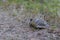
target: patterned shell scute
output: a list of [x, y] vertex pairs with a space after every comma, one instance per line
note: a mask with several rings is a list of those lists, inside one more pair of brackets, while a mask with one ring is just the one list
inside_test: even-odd
[[[32, 20], [32, 23], [30, 23], [37, 28], [48, 28], [49, 26], [47, 22], [43, 19], [36, 19]], [[33, 24], [34, 22], [34, 25]]]

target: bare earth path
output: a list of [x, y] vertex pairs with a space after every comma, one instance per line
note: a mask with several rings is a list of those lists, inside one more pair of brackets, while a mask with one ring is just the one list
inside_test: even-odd
[[[9, 11], [4, 11], [4, 10], [0, 9], [0, 40], [60, 40], [60, 36], [56, 34], [50, 33], [47, 32], [47, 30], [39, 30], [39, 31], [38, 30], [33, 31], [28, 25], [28, 21], [27, 18], [25, 17], [25, 14], [19, 14], [16, 16], [15, 14], [13, 15], [13, 13], [10, 14]], [[12, 12], [12, 11], [11, 12]], [[12, 15], [13, 15], [13, 16]], [[14, 15], [15, 15], [15, 16]], [[25, 18], [24, 17], [25, 17]], [[26, 18], [26, 19], [25, 19]]]

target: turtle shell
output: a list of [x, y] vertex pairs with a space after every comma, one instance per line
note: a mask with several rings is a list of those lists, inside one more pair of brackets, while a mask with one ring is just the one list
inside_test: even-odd
[[31, 19], [29, 25], [30, 23], [30, 27], [41, 28], [48, 28], [49, 26], [47, 22], [45, 20], [41, 19]]

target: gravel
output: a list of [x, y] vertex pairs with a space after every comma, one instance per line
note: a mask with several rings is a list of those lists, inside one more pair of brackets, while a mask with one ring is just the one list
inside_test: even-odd
[[[16, 12], [12, 10], [6, 10], [0, 9], [0, 40], [60, 40], [60, 36], [56, 35], [59, 33], [55, 34], [56, 33], [50, 33], [46, 30], [48, 29], [39, 30], [35, 29], [35, 30], [31, 28], [30, 29], [28, 22], [29, 24], [29, 18], [27, 13], [27, 17], [25, 12], [17, 13], [19, 14], [15, 15]], [[13, 16], [14, 13], [15, 16]], [[24, 11], [23, 9], [22, 11]]]

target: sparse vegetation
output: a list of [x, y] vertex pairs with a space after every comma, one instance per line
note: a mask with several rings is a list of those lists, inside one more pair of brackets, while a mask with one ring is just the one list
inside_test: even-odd
[[[6, 10], [8, 6], [12, 4], [16, 4], [16, 6], [19, 4], [24, 5], [27, 11], [29, 11], [34, 14], [41, 13], [44, 15], [45, 15], [45, 17], [49, 16], [51, 18], [48, 18], [48, 22], [52, 20], [50, 19], [54, 19], [58, 20], [55, 18], [58, 18], [58, 14], [57, 14], [60, 7], [59, 3], [60, 5], [60, 1], [58, 0], [9, 0], [6, 2], [2, 2], [4, 1], [0, 0], [0, 5], [3, 5]], [[16, 16], [14, 13], [13, 16]]]
[[[59, 32], [60, 28], [60, 0], [0, 0], [0, 32], [1, 30], [0, 35], [0, 40], [60, 40], [60, 30]], [[48, 28], [35, 28], [38, 27], [40, 25], [43, 25], [39, 23], [41, 23], [40, 21], [42, 20], [35, 21], [31, 21], [33, 23], [30, 23], [30, 21], [31, 18], [35, 20], [35, 16], [37, 20], [38, 19], [41, 17], [42, 17], [42, 19], [46, 21], [49, 26]], [[31, 24], [33, 26], [34, 24], [34, 27], [30, 27], [29, 24]], [[44, 21], [42, 21], [43, 24]], [[43, 26], [45, 27], [47, 27], [47, 26]], [[38, 24], [39, 24], [39, 25], [35, 25]], [[44, 27], [42, 26], [40, 26], [42, 27]]]

